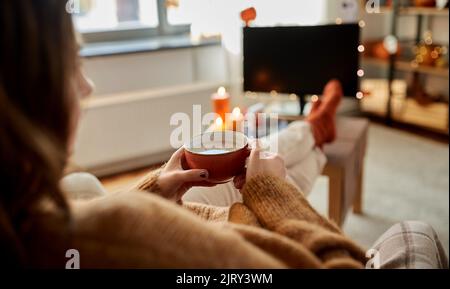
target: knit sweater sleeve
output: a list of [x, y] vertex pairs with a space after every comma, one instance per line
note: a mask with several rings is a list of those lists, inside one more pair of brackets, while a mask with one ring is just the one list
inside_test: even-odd
[[[221, 208], [202, 204], [192, 203], [185, 203], [179, 200], [178, 205], [181, 205], [203, 219], [210, 221], [226, 221], [228, 216], [228, 208]], [[160, 188], [157, 182], [159, 176], [164, 167], [164, 166], [159, 168], [152, 171], [145, 176], [132, 187], [132, 191], [143, 191], [151, 193], [160, 194]]]
[[80, 256], [84, 256], [82, 263], [83, 268], [279, 268], [287, 266], [263, 250], [244, 240], [240, 235], [225, 224], [220, 226], [211, 223], [205, 222], [185, 209], [154, 194], [145, 194], [141, 192], [125, 192], [121, 194], [116, 194], [86, 202], [72, 202], [73, 219], [72, 234], [74, 238], [73, 246], [79, 250]]
[[257, 176], [245, 184], [244, 188], [241, 191], [243, 198], [244, 205], [248, 207], [255, 215], [261, 225], [267, 229], [288, 237], [300, 243], [311, 251], [323, 262], [325, 267], [337, 268], [344, 267], [361, 267], [365, 260], [365, 255], [363, 250], [344, 235], [336, 225], [315, 211], [301, 193], [293, 186], [285, 181], [275, 177], [269, 176]]
[[157, 183], [158, 178], [161, 173], [162, 169], [163, 171], [164, 166], [161, 167], [150, 172], [139, 181], [132, 187], [132, 190], [145, 191], [149, 192], [158, 193], [160, 192], [160, 189]]

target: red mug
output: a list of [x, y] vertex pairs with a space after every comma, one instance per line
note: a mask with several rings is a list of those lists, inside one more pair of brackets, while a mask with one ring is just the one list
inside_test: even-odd
[[244, 171], [246, 160], [250, 153], [250, 151], [247, 137], [243, 133], [234, 131], [220, 131], [208, 132], [194, 137], [189, 143], [184, 145], [185, 153], [185, 167], [188, 169], [206, 169], [209, 173], [208, 182], [220, 184], [227, 182]]

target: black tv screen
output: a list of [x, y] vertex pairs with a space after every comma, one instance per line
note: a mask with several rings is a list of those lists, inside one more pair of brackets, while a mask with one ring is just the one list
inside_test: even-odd
[[331, 79], [335, 78], [341, 81], [345, 95], [354, 97], [358, 91], [359, 84], [357, 72], [359, 68], [359, 24], [346, 24], [342, 25], [301, 26], [289, 27], [244, 27], [243, 55], [244, 59], [244, 91], [269, 92], [274, 90], [280, 93], [294, 93], [299, 95], [316, 94], [320, 95], [325, 84]]

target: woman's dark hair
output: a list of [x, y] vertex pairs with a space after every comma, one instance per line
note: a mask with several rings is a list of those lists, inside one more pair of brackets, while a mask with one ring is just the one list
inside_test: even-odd
[[66, 0], [1, 0], [0, 5], [0, 221], [0, 259], [3, 265], [26, 266], [27, 256], [21, 231], [30, 219], [30, 214], [42, 200], [48, 200], [60, 211], [68, 217], [68, 206], [58, 186], [65, 165], [70, 126], [70, 105], [69, 92], [71, 77], [75, 70], [76, 44], [71, 17], [65, 10]]

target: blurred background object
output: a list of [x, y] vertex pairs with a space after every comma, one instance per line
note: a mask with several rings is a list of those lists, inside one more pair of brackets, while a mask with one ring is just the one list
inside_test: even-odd
[[255, 20], [257, 15], [256, 10], [254, 7], [244, 9], [241, 13], [241, 18], [244, 22], [246, 26], [250, 26], [249, 25], [251, 21]]
[[417, 7], [435, 7], [436, 5], [436, 1], [434, 0], [414, 0], [414, 5]]

